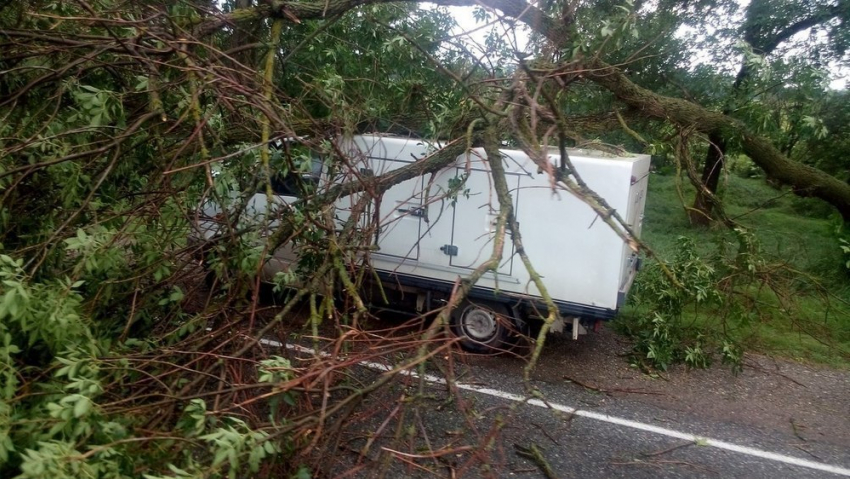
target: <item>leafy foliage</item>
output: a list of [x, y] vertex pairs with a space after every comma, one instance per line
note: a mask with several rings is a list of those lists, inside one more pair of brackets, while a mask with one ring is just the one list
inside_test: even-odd
[[[847, 309], [846, 273], [842, 269], [846, 260], [840, 254], [835, 218], [813, 213], [817, 206], [815, 200], [807, 199], [804, 211], [799, 199], [765, 184], [763, 179], [743, 179], [731, 176], [721, 191], [725, 209], [758, 240], [756, 273], [752, 278], [714, 272], [722, 300], [697, 303], [693, 299], [674, 323], [680, 330], [685, 346], [697, 341], [711, 359], [722, 359], [725, 340], [742, 351], [789, 357], [801, 360], [826, 363], [840, 367], [846, 363], [850, 338], [850, 313]], [[687, 237], [697, 260], [721, 272], [740, 246], [736, 233], [719, 229], [693, 229], [683, 212], [676, 178], [653, 173], [650, 178], [644, 237], [661, 257], [669, 259], [671, 266], [681, 249], [682, 236]], [[658, 265], [650, 264], [638, 276], [632, 301], [615, 325], [640, 337], [646, 331], [656, 309], [652, 299], [641, 292], [648, 281], [660, 279]], [[645, 349], [635, 357], [635, 363], [651, 366], [652, 362], [645, 359]], [[725, 280], [737, 276], [735, 287], [731, 289]], [[685, 199], [692, 197], [693, 191], [684, 185]], [[681, 350], [674, 362], [687, 362]], [[725, 251], [725, 259], [718, 263], [720, 250]]]
[[[640, 278], [635, 288], [633, 301], [644, 310], [634, 320], [623, 325], [629, 335], [636, 337], [635, 358], [640, 365], [644, 362], [663, 370], [678, 362], [683, 362], [691, 367], [705, 368], [710, 365], [715, 352], [737, 372], [742, 368], [742, 345], [726, 332], [738, 328], [753, 320], [746, 298], [755, 283], [774, 287], [775, 265], [768, 265], [761, 256], [757, 242], [752, 234], [742, 229], [736, 229], [735, 236], [738, 244], [737, 251], [728, 251], [728, 245], [722, 240], [708, 258], [699, 254], [693, 241], [686, 237], [679, 237], [674, 258], [668, 266], [673, 277], [663, 274], [659, 265], [652, 265]], [[707, 315], [720, 324], [697, 325], [691, 315]]]
[[[288, 243], [301, 250], [299, 267], [281, 275], [279, 286], [301, 288], [279, 315], [261, 320], [277, 326], [306, 294], [316, 306], [313, 327], [329, 316], [339, 324], [352, 320], [345, 308], [332, 302], [337, 276], [347, 276], [350, 259], [331, 236], [338, 223], [311, 197], [320, 193], [312, 183], [299, 180], [293, 186], [305, 200], [297, 206], [282, 206], [257, 219], [256, 205], [280, 178], [309, 175], [319, 154], [330, 175], [349, 174], [338, 146], [329, 141], [340, 133], [370, 128], [447, 137], [467, 128], [457, 107], [463, 98], [453, 80], [431, 67], [433, 55], [462, 64], [464, 56], [442, 52], [443, 38], [455, 22], [445, 10], [419, 10], [415, 4], [367, 6], [350, 15], [277, 22], [281, 37], [272, 39], [273, 26], [245, 12], [265, 11], [243, 0], [232, 2], [95, 2], [28, 2], [0, 7], [0, 195], [0, 473], [4, 477], [242, 477], [260, 474], [311, 476], [310, 466], [291, 459], [305, 433], [325, 412], [295, 390], [312, 381], [280, 357], [265, 358], [257, 348], [258, 273], [278, 245]], [[199, 241], [199, 205], [218, 205], [219, 233], [208, 241]], [[228, 13], [238, 27], [203, 29]], [[210, 270], [211, 292], [200, 281], [199, 263]]]

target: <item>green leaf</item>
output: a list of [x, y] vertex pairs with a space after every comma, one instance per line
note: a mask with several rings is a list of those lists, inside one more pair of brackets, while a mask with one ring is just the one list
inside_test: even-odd
[[223, 448], [219, 448], [216, 452], [212, 465], [216, 467], [224, 463], [225, 460], [227, 460], [230, 450]]
[[135, 90], [136, 91], [140, 91], [147, 90], [149, 85], [149, 78], [145, 76], [136, 76], [137, 82], [134, 88]]
[[92, 403], [91, 400], [84, 396], [80, 396], [80, 398], [75, 404], [73, 410], [73, 414], [75, 418], [79, 418], [89, 413], [92, 407]]
[[299, 468], [297, 472], [290, 478], [294, 479], [311, 479], [312, 475], [309, 468], [306, 466], [301, 465], [303, 466], [299, 466]]

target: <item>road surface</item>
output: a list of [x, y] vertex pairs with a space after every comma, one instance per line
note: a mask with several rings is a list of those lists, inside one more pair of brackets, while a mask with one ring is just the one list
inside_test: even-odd
[[[740, 379], [724, 371], [680, 373], [686, 380], [653, 380], [634, 370], [628, 378], [621, 373], [630, 369], [622, 357], [613, 357], [607, 366], [592, 363], [563, 365], [558, 360], [581, 359], [562, 352], [582, 348], [564, 338], [549, 345], [531, 384], [537, 391], [530, 396], [521, 378], [522, 361], [507, 357], [471, 357], [456, 365], [456, 396], [450, 393], [438, 368], [431, 368], [423, 377], [413, 372], [390, 388], [370, 396], [353, 416], [351, 427], [344, 432], [343, 447], [327, 466], [331, 476], [372, 477], [384, 472], [384, 477], [486, 477], [677, 478], [681, 477], [806, 478], [850, 477], [850, 375], [845, 371], [818, 370], [804, 367], [779, 370], [774, 374], [745, 373]], [[583, 370], [593, 379], [593, 368], [609, 369], [605, 388], [568, 378]], [[365, 377], [377, 377], [392, 364], [390, 359], [365, 362], [360, 367]], [[613, 388], [636, 378], [651, 387]], [[400, 406], [406, 407], [404, 428], [397, 428]], [[415, 409], [407, 402], [412, 395], [425, 397]], [[486, 445], [485, 453], [476, 455], [466, 448]], [[370, 442], [366, 455], [358, 454]], [[492, 434], [498, 424], [499, 435]], [[418, 379], [424, 387], [420, 394]]]

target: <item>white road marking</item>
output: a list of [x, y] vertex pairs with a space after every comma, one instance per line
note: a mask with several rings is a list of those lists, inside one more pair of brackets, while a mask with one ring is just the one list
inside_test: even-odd
[[[700, 445], [707, 446], [769, 460], [844, 476], [850, 477], [850, 469], [842, 467], [808, 460], [705, 437], [614, 416], [582, 410], [552, 402], [547, 402], [495, 389], [457, 382], [453, 384], [459, 389], [517, 402], [521, 402], [543, 408], [549, 408], [577, 416], [661, 435], [693, 442]], [[284, 344], [273, 340], [261, 339], [260, 343], [273, 347], [288, 349], [316, 356], [316, 350], [293, 344]], [[393, 370], [392, 366], [380, 363], [364, 361], [357, 364], [367, 368], [387, 372]], [[438, 384], [446, 384], [446, 379], [427, 374], [422, 377], [425, 381]], [[410, 371], [400, 371], [399, 374], [419, 378], [420, 374]], [[319, 354], [323, 356], [328, 356], [327, 352]]]

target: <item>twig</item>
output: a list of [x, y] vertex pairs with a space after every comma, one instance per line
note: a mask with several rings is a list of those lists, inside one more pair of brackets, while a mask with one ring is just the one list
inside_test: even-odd
[[530, 460], [539, 468], [548, 479], [557, 479], [558, 477], [547, 461], [538, 447], [532, 443], [529, 448], [521, 445], [515, 444], [514, 445], [517, 455]]
[[589, 385], [573, 378], [566, 376], [562, 376], [565, 380], [576, 384], [586, 389], [602, 393], [610, 396], [613, 393], [640, 394], [649, 395], [668, 396], [665, 393], [635, 389], [621, 388], [617, 388], [607, 389]]
[[808, 389], [808, 386], [778, 371], [771, 371], [761, 366], [755, 362], [751, 361], [747, 363], [747, 367], [755, 369], [766, 374], [775, 374], [781, 377], [802, 387]]
[[533, 425], [539, 429], [544, 435], [556, 445], [560, 446], [561, 444], [554, 438], [549, 434], [545, 427], [535, 423], [531, 423]]
[[693, 441], [688, 441], [688, 442], [680, 444], [661, 450], [649, 453], [640, 453], [644, 457], [653, 457], [658, 456], [686, 447], [696, 445], [697, 443]]
[[573, 378], [569, 377], [565, 375], [563, 379], [576, 384], [586, 389], [587, 389], [605, 394], [609, 394], [609, 391], [598, 387], [589, 385]]
[[805, 442], [807, 442], [807, 439], [802, 436], [799, 431], [801, 428], [805, 428], [805, 426], [798, 426], [795, 422], [793, 417], [788, 418], [792, 428], [793, 433], [796, 437]]
[[820, 457], [811, 452], [802, 445], [796, 444], [792, 445], [814, 458], [818, 460], [823, 461], [823, 458]]

